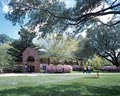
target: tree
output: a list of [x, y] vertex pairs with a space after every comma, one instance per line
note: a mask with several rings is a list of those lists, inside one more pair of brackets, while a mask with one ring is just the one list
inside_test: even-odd
[[[39, 30], [40, 32], [44, 32], [43, 34], [47, 33], [48, 32], [54, 32], [52, 31], [59, 28], [61, 30], [65, 28], [67, 26], [62, 23], [66, 20], [64, 20], [61, 18], [59, 22], [59, 18], [57, 18], [51, 15], [49, 10], [52, 10], [54, 12], [61, 13], [59, 12], [65, 9], [66, 11], [65, 4], [58, 2], [58, 0], [20, 0], [16, 2], [16, 0], [11, 0], [11, 2], [9, 4], [10, 8], [11, 6], [12, 12], [10, 12], [5, 16], [8, 20], [13, 21], [11, 22], [15, 25], [16, 23], [23, 24], [24, 19], [26, 19], [26, 14], [29, 18], [28, 21], [26, 25], [32, 30], [34, 30], [36, 27], [40, 29]], [[66, 12], [64, 15], [67, 14]], [[17, 11], [16, 9], [17, 6]]]
[[75, 52], [76, 60], [78, 57], [78, 60], [83, 60], [81, 61], [85, 60], [85, 61], [89, 58], [93, 57], [94, 53], [94, 51], [91, 47], [89, 38], [85, 37], [87, 38], [82, 38], [79, 42], [79, 46], [77, 51]]
[[89, 64], [96, 70], [97, 70], [97, 76], [99, 79], [99, 72], [101, 68], [105, 65], [106, 61], [102, 58], [96, 55], [93, 55], [95, 56], [91, 59], [88, 59]]
[[45, 37], [44, 38], [40, 38], [38, 41], [38, 43], [36, 42], [42, 49], [41, 57], [45, 57], [50, 58], [51, 62], [56, 65], [57, 63], [58, 65], [60, 60], [65, 60], [74, 59], [74, 57], [73, 52], [76, 51], [76, 50], [78, 46], [78, 41], [73, 38], [69, 37], [68, 37], [64, 35], [52, 33], [53, 34], [49, 34]]
[[14, 58], [12, 59], [18, 62], [21, 62], [22, 60], [22, 54], [24, 50], [28, 47], [30, 47], [34, 48], [35, 46], [32, 41], [36, 36], [34, 32], [31, 32], [26, 29], [22, 28], [18, 33], [20, 35], [20, 39], [16, 40], [15, 40], [11, 43], [10, 44], [11, 48], [8, 49], [8, 54], [9, 54]]
[[0, 45], [7, 43], [9, 43], [14, 40], [5, 34], [0, 34]]
[[8, 68], [12, 66], [14, 63], [12, 60], [12, 56], [8, 54], [7, 53], [7, 49], [11, 48], [10, 47], [8, 44], [4, 44], [0, 46], [0, 69]]
[[[81, 28], [85, 27], [85, 26], [94, 25], [93, 21], [99, 20], [97, 18], [101, 16], [105, 16], [111, 14], [113, 14], [113, 18], [112, 21], [113, 25], [118, 23], [120, 22], [119, 18], [120, 10], [119, 11], [120, 4], [119, 0], [80, 0], [75, 0], [76, 4], [73, 8], [66, 8], [64, 2], [60, 2], [60, 0], [10, 0], [9, 4], [7, 5], [10, 7], [11, 11], [6, 14], [5, 17], [7, 19], [11, 21], [14, 25], [17, 23], [24, 24], [23, 21], [27, 19], [24, 18], [28, 17], [28, 21], [27, 23], [28, 27], [32, 29], [39, 28], [39, 31], [44, 33], [44, 34], [48, 32], [53, 32], [53, 30], [55, 30], [59, 29], [60, 32], [63, 32], [60, 30], [63, 30], [71, 26], [77, 27], [76, 28], [77, 32], [80, 32], [77, 30], [81, 30]], [[98, 6], [100, 9], [95, 11], [95, 10]], [[109, 7], [105, 7], [106, 4]], [[82, 25], [86, 25], [84, 26]]]
[[117, 67], [119, 67], [120, 65], [120, 60], [119, 62], [120, 54], [120, 33], [119, 29], [120, 27], [119, 27], [120, 25], [118, 25], [111, 27], [100, 25], [95, 28], [88, 30], [89, 31], [87, 37], [90, 38], [90, 42], [91, 46], [95, 51], [95, 53], [109, 61], [114, 65]]

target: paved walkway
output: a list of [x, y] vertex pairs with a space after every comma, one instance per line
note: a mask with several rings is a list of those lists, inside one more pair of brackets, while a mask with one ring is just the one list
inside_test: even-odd
[[14, 76], [39, 76], [37, 75], [41, 73], [2, 73], [1, 75], [0, 73], [0, 77], [8, 77], [11, 76], [9, 77]]
[[14, 76], [34, 76], [47, 75], [82, 75], [80, 76], [87, 75], [95, 75], [96, 73], [87, 74], [79, 73], [57, 73], [59, 74], [55, 73], [57, 74], [51, 73], [52, 74], [48, 73], [2, 73], [1, 75], [0, 73], [0, 77], [7, 77], [11, 76], [9, 77]]
[[[89, 73], [91, 74], [87, 73], [88, 74], [84, 73], [86, 74], [80, 73], [57, 73], [59, 74], [55, 73], [57, 74], [51, 73], [52, 74], [48, 73], [0, 73], [0, 77], [7, 77], [11, 76], [9, 77], [14, 76], [34, 76], [47, 75], [74, 75], [87, 76], [96, 75], [96, 73]], [[102, 74], [103, 75], [117, 74], [115, 75], [119, 74], [120, 74], [120, 73], [100, 73], [100, 76]]]

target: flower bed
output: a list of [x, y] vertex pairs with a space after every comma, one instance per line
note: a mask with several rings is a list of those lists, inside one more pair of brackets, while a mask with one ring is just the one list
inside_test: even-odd
[[48, 67], [47, 65], [47, 72], [50, 73], [68, 73], [72, 72], [72, 67], [69, 65], [55, 65], [57, 66], [53, 65], [49, 65]]
[[120, 67], [112, 66], [105, 66], [100, 70], [104, 71], [113, 72], [120, 72]]

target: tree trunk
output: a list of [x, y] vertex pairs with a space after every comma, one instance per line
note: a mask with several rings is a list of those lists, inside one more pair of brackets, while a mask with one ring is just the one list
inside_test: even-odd
[[83, 60], [81, 58], [80, 63], [80, 65], [83, 66]]
[[115, 57], [111, 57], [111, 59], [109, 59], [103, 55], [99, 54], [100, 57], [101, 55], [101, 57], [106, 59], [106, 60], [110, 62], [117, 67], [119, 67], [120, 66], [120, 62], [119, 57], [113, 56]]
[[119, 62], [118, 58], [114, 61], [113, 65], [116, 65], [114, 66], [119, 67], [120, 66], [120, 62]]
[[116, 67], [119, 67], [120, 66], [120, 62], [118, 61], [119, 62], [115, 62]]
[[50, 65], [51, 61], [50, 63], [50, 58], [48, 58], [48, 65]]
[[97, 70], [97, 78], [99, 78], [99, 70]]

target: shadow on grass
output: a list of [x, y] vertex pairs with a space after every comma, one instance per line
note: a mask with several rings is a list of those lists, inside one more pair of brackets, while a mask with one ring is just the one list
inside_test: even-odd
[[82, 85], [81, 83], [81, 85], [78, 83], [72, 83], [74, 84], [62, 85], [58, 85], [52, 86], [54, 85], [49, 86], [51, 85], [47, 86], [38, 86], [34, 87], [36, 86], [29, 87], [25, 86], [26, 87], [19, 87], [15, 89], [8, 89], [0, 91], [0, 96], [119, 96], [120, 92], [120, 86], [92, 86]]

